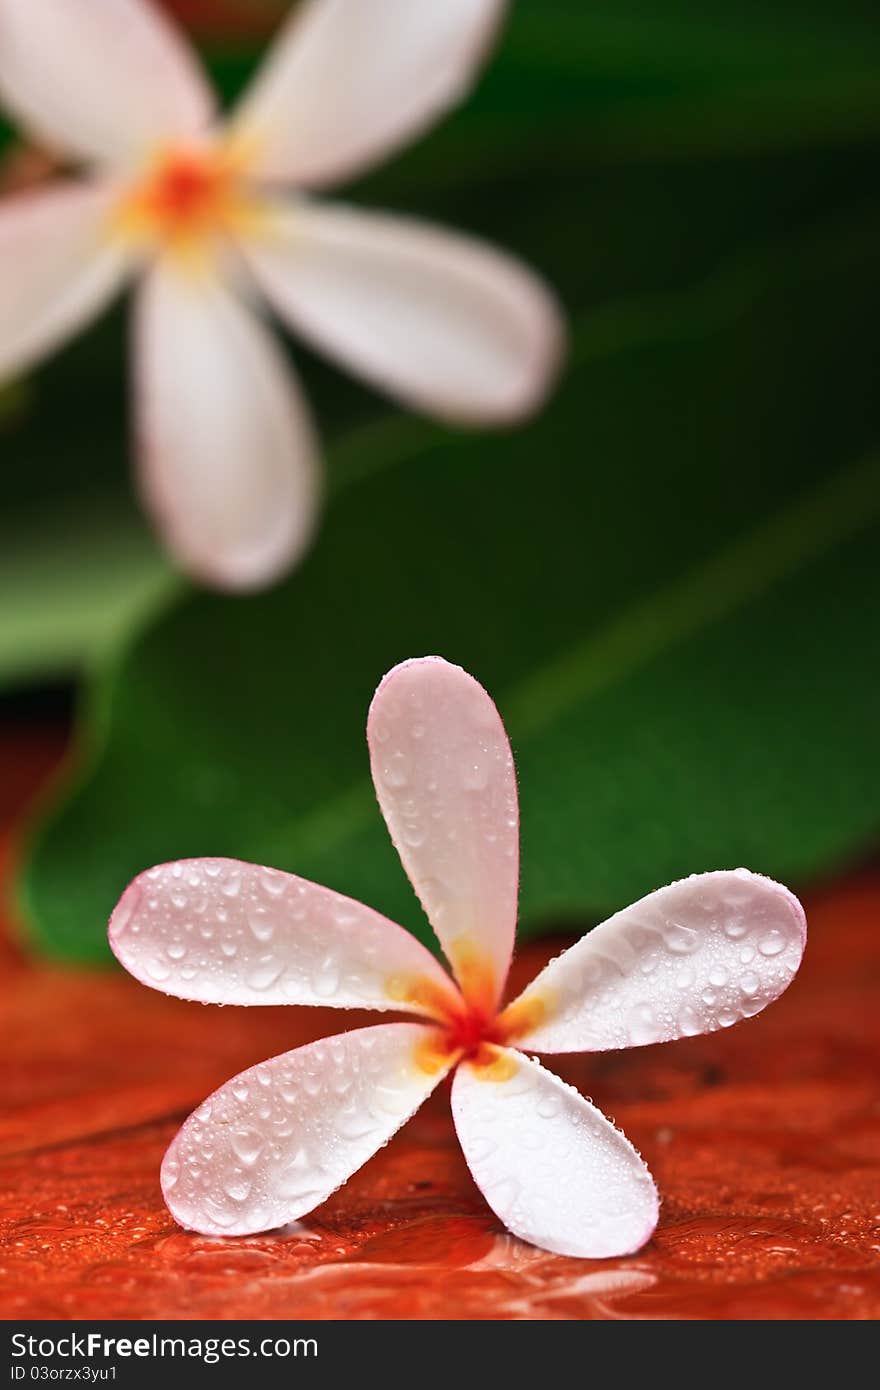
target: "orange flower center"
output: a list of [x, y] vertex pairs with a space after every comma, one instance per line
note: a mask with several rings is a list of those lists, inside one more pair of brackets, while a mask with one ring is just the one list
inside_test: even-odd
[[219, 236], [250, 230], [260, 213], [258, 201], [246, 181], [246, 164], [240, 153], [221, 145], [212, 147], [173, 148], [162, 153], [139, 182], [126, 193], [117, 209], [116, 230], [133, 240], [166, 249], [188, 252]]
[[545, 1005], [540, 996], [535, 996], [508, 1007], [500, 1013], [489, 1011], [460, 997], [453, 1003], [445, 997], [432, 995], [431, 1004], [440, 1016], [437, 1027], [419, 1051], [419, 1065], [429, 1073], [464, 1060], [469, 1060], [486, 1080], [507, 1081], [516, 1071], [516, 1060], [499, 1049], [507, 1047], [539, 1022], [544, 1015]]
[[499, 1012], [496, 1006], [495, 976], [490, 962], [467, 939], [461, 939], [449, 948], [459, 986], [445, 989], [429, 978], [418, 975], [393, 976], [386, 985], [389, 998], [402, 1007], [413, 1006], [430, 1014], [435, 1024], [428, 1039], [418, 1048], [418, 1065], [427, 1072], [435, 1073], [465, 1059], [472, 1062], [486, 1079], [505, 1080], [515, 1073], [516, 1063], [509, 1055], [499, 1050], [519, 1041], [545, 1018], [550, 1001], [546, 991], [531, 991]]

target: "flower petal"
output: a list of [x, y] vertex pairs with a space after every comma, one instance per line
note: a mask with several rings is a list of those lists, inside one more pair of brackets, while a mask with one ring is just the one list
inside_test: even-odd
[[492, 1209], [510, 1231], [538, 1246], [560, 1254], [591, 1258], [613, 1257], [636, 1251], [650, 1238], [658, 1217], [658, 1195], [651, 1175], [636, 1149], [590, 1102], [535, 1061], [507, 1048], [485, 1049], [494, 1060], [462, 1063], [453, 1077], [452, 1106], [456, 1129], [471, 1173]]
[[466, 94], [505, 7], [505, 0], [443, 0], [443, 4], [415, 4], [411, 0], [306, 0], [285, 26], [233, 119], [233, 128], [255, 143], [258, 171], [268, 177], [290, 179], [301, 185], [319, 186], [352, 175], [417, 135]]
[[799, 967], [806, 940], [805, 916], [800, 903], [786, 888], [763, 876], [742, 869], [694, 875], [652, 893], [604, 922], [547, 966], [501, 1018], [519, 1045], [540, 1052], [597, 1051], [660, 1042], [715, 1030], [756, 1014], [785, 990]]
[[373, 778], [382, 811], [407, 873], [468, 1000], [489, 1014], [493, 1013], [505, 982], [513, 944], [517, 905], [518, 867], [518, 806], [513, 760], [503, 724], [491, 698], [472, 676], [436, 656], [404, 662], [386, 675], [373, 698], [368, 717], [368, 738]]
[[559, 360], [563, 333], [555, 300], [540, 280], [519, 262], [474, 239], [400, 217], [301, 202], [279, 212], [272, 226], [272, 236], [241, 247], [254, 275], [278, 311], [294, 329], [378, 387], [406, 403], [455, 422], [493, 423], [516, 419], [537, 408], [546, 393]]
[[0, 8], [0, 96], [19, 119], [45, 141], [72, 155], [128, 166], [146, 156], [160, 141], [197, 134], [207, 126], [214, 113], [213, 99], [191, 51], [162, 12], [146, 0], [4, 0]]
[[121, 245], [106, 234], [115, 194], [109, 187], [84, 183], [59, 183], [46, 189], [12, 196], [0, 203], [0, 375], [0, 380], [16, 374], [62, 343], [100, 311], [120, 288], [131, 262]]
[[221, 1087], [189, 1117], [168, 1148], [161, 1169], [162, 1190], [172, 1215], [182, 1226], [207, 1234], [242, 1235], [273, 1228], [304, 1215], [324, 1201], [359, 1168], [412, 1116], [449, 1069], [449, 1061], [441, 1062], [434, 1047], [437, 1031], [416, 1023], [392, 1023], [354, 1031], [309, 1044], [251, 1068]]
[[406, 931], [359, 902], [291, 874], [231, 859], [207, 858], [164, 863], [140, 874], [127, 888], [110, 918], [109, 944], [124, 967], [141, 982], [174, 996], [209, 1003], [249, 1005], [289, 1004], [406, 1010], [443, 1018], [442, 1002], [454, 1007], [458, 993], [445, 971], [429, 952]]
[[253, 313], [215, 280], [159, 265], [140, 289], [136, 329], [138, 420], [142, 447], [141, 474], [143, 493], [171, 550], [187, 570], [209, 583], [231, 588], [247, 588], [266, 584], [288, 569], [310, 540], [317, 506], [318, 482], [315, 439], [307, 408], [277, 344]]

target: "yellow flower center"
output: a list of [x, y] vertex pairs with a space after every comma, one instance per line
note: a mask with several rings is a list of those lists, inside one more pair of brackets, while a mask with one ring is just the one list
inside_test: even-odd
[[491, 964], [466, 942], [455, 942], [452, 952], [463, 993], [448, 994], [429, 980], [419, 977], [395, 977], [389, 982], [388, 993], [395, 1003], [416, 1005], [430, 1011], [438, 1025], [416, 1049], [416, 1064], [427, 1074], [433, 1074], [466, 1059], [484, 1080], [507, 1081], [517, 1072], [516, 1059], [502, 1049], [516, 1043], [546, 1017], [551, 1001], [548, 993], [534, 991], [498, 1012], [492, 1002], [494, 994]]
[[265, 215], [263, 205], [246, 178], [247, 162], [241, 151], [224, 144], [210, 147], [174, 147], [159, 154], [142, 179], [126, 191], [116, 209], [113, 227], [117, 234], [153, 250], [173, 252], [187, 259], [206, 253], [223, 236], [247, 234]]

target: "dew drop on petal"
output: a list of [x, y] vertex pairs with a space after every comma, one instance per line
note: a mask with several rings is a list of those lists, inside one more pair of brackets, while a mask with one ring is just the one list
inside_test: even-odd
[[247, 1127], [243, 1127], [232, 1131], [230, 1142], [233, 1150], [241, 1162], [249, 1166], [254, 1164], [263, 1150], [263, 1138], [257, 1130]]
[[759, 941], [758, 946], [759, 951], [766, 957], [772, 957], [778, 955], [784, 950], [785, 944], [785, 939], [782, 933], [775, 929], [768, 931]]

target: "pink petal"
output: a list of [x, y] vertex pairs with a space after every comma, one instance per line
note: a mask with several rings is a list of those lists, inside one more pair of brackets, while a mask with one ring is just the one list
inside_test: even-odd
[[169, 547], [184, 568], [207, 583], [242, 590], [269, 583], [291, 567], [309, 541], [315, 523], [319, 489], [315, 440], [309, 412], [279, 347], [255, 315], [208, 274], [187, 276], [183, 271], [159, 265], [149, 276], [139, 294], [136, 329], [138, 422], [142, 449], [141, 478], [143, 492]]
[[629, 1141], [588, 1101], [537, 1062], [509, 1049], [492, 1048], [493, 1063], [461, 1063], [452, 1082], [452, 1107], [455, 1124], [468, 1166], [491, 1208], [509, 1230], [526, 1241], [559, 1254], [590, 1258], [621, 1256], [639, 1249], [651, 1236], [658, 1218], [658, 1194], [646, 1165]]
[[754, 1015], [779, 996], [793, 979], [800, 963], [806, 940], [805, 916], [800, 903], [786, 888], [763, 876], [741, 869], [696, 875], [664, 887], [610, 918], [549, 964], [503, 1016], [518, 1044], [537, 1052], [600, 1051], [663, 1041], [716, 1030]]
[[279, 211], [271, 238], [251, 241], [241, 249], [263, 291], [290, 326], [376, 386], [409, 405], [455, 422], [494, 423], [518, 418], [534, 410], [546, 394], [559, 361], [563, 334], [557, 304], [543, 283], [521, 263], [476, 240], [400, 217], [304, 203]]
[[207, 1234], [244, 1235], [279, 1226], [310, 1212], [351, 1176], [412, 1116], [450, 1068], [433, 1050], [437, 1031], [419, 1024], [393, 1023], [354, 1031], [309, 1044], [247, 1070], [220, 1088], [189, 1117], [168, 1148], [161, 1170], [162, 1190], [171, 1213], [182, 1226]]
[[116, 192], [107, 187], [85, 183], [58, 183], [45, 190], [12, 196], [0, 204], [0, 380], [18, 373], [62, 343], [103, 309], [120, 287], [131, 264], [120, 244], [106, 235]]
[[314, 186], [351, 176], [417, 135], [465, 96], [505, 7], [504, 0], [443, 0], [442, 4], [393, 0], [308, 0], [292, 14], [235, 116], [233, 128], [254, 141], [259, 173]]
[[458, 994], [449, 977], [432, 955], [406, 931], [360, 903], [291, 874], [230, 859], [206, 858], [162, 864], [139, 875], [126, 889], [110, 918], [109, 944], [124, 967], [141, 982], [171, 995], [205, 1003], [259, 1005], [293, 1004], [405, 1010], [443, 1018], [443, 1003], [454, 1009]]
[[145, 157], [160, 142], [196, 135], [206, 127], [214, 113], [213, 99], [192, 53], [161, 10], [147, 0], [2, 0], [0, 7], [0, 95], [19, 120], [45, 141], [72, 155], [127, 166]]
[[401, 663], [385, 676], [371, 703], [367, 729], [373, 778], [382, 811], [405, 868], [468, 1000], [490, 1015], [502, 992], [511, 956], [516, 920], [518, 873], [518, 805], [513, 760], [501, 718], [485, 690], [468, 673], [435, 656]]

